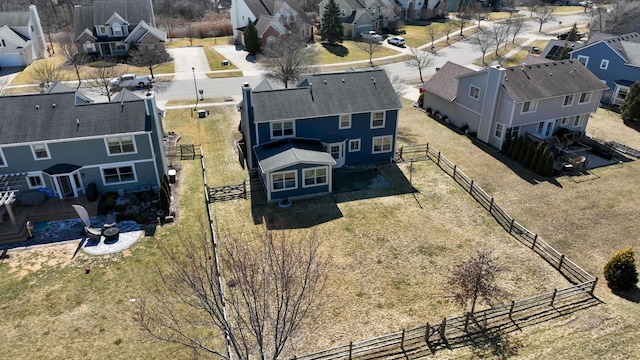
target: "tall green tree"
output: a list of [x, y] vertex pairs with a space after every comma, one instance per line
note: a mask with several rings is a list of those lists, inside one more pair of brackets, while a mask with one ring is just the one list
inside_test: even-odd
[[252, 20], [249, 18], [248, 24], [245, 29], [244, 34], [244, 39], [246, 50], [248, 51], [249, 55], [254, 56], [261, 52], [261, 45], [257, 30]]
[[578, 24], [574, 23], [565, 40], [568, 41], [574, 42], [579, 40], [577, 25]]
[[320, 30], [321, 40], [327, 42], [332, 45], [342, 42], [344, 29], [343, 28], [340, 10], [335, 0], [330, 0], [328, 4], [325, 6], [325, 10], [322, 19], [322, 25]]
[[628, 94], [620, 108], [621, 112], [621, 116], [624, 121], [628, 121], [633, 122], [640, 123], [640, 82], [635, 82], [631, 86]]

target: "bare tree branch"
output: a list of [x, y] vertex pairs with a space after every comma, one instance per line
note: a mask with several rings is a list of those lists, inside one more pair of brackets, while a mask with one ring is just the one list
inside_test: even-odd
[[65, 59], [65, 65], [72, 67], [76, 75], [78, 82], [77, 88], [79, 88], [82, 82], [80, 72], [81, 67], [88, 62], [88, 58], [86, 54], [79, 49], [77, 44], [75, 43], [74, 38], [72, 33], [63, 33], [58, 39], [61, 54]]
[[110, 102], [113, 94], [113, 91], [110, 85], [110, 80], [117, 77], [126, 72], [126, 68], [123, 68], [112, 63], [105, 63], [94, 65], [89, 72], [89, 79], [87, 82], [89, 87], [93, 88], [99, 94], [107, 97]]
[[[228, 333], [234, 359], [247, 360], [255, 358], [274, 360], [282, 355], [292, 337], [296, 334], [317, 304], [316, 297], [322, 290], [326, 279], [327, 261], [319, 254], [320, 242], [316, 235], [312, 234], [305, 239], [293, 239], [284, 231], [270, 231], [265, 227], [247, 240], [231, 234], [225, 234], [218, 241], [219, 268], [215, 262], [216, 255], [210, 239], [204, 233], [196, 239], [179, 238], [179, 244], [173, 247], [163, 245], [159, 248], [163, 254], [164, 263], [159, 265], [158, 296], [137, 302], [135, 320], [154, 338], [182, 345], [196, 352], [202, 352], [222, 358], [228, 358], [220, 349], [224, 346], [223, 334]], [[216, 277], [220, 268], [221, 281]], [[226, 307], [227, 317], [222, 311]]]
[[359, 40], [361, 41], [356, 42], [357, 47], [369, 55], [369, 60], [371, 67], [375, 67], [372, 61], [373, 55], [376, 51], [378, 51], [380, 46], [376, 40], [369, 38], [370, 39], [363, 38]]
[[32, 79], [37, 82], [38, 82], [41, 88], [48, 88], [53, 83], [57, 81], [61, 80], [61, 73], [59, 68], [54, 61], [45, 59], [36, 61], [31, 65], [32, 71]]
[[475, 256], [470, 257], [468, 260], [456, 266], [450, 273], [447, 283], [453, 292], [456, 302], [465, 308], [471, 302], [471, 307], [470, 312], [474, 313], [477, 300], [481, 299], [490, 305], [496, 300], [503, 297], [504, 292], [500, 287], [495, 284], [497, 275], [505, 269], [499, 264], [498, 264], [493, 256], [491, 251], [484, 249], [476, 251]]
[[434, 59], [431, 53], [423, 51], [417, 48], [410, 48], [413, 58], [405, 62], [407, 66], [415, 68], [419, 71], [420, 81], [424, 84], [423, 75], [423, 71], [433, 64]]

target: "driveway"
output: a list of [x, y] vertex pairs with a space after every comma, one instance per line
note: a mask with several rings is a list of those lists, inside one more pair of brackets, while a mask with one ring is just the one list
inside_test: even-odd
[[255, 61], [247, 60], [248, 52], [244, 50], [237, 49], [235, 45], [222, 45], [218, 46], [215, 46], [214, 49], [242, 71], [244, 76], [259, 76], [263, 75], [264, 71], [260, 69], [260, 67]]
[[202, 47], [182, 47], [180, 48], [167, 49], [167, 50], [174, 60], [175, 75], [174, 80], [193, 80], [194, 74], [196, 79], [208, 79], [206, 73], [211, 71], [206, 56]]

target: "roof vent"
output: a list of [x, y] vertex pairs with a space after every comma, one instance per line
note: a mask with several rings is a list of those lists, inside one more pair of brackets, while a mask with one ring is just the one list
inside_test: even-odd
[[326, 86], [327, 82], [326, 79], [325, 81], [324, 79], [323, 81]]
[[249, 82], [244, 82], [243, 85], [244, 88], [248, 88], [249, 86]]
[[343, 77], [342, 82], [345, 83], [345, 79]]
[[371, 77], [372, 82], [375, 84], [375, 78], [373, 77]]
[[526, 63], [523, 62], [522, 65], [521, 70], [524, 71], [525, 69]]
[[41, 107], [39, 105], [35, 105], [35, 109], [37, 110]]
[[53, 108], [56, 108], [56, 104], [54, 102], [52, 105]]

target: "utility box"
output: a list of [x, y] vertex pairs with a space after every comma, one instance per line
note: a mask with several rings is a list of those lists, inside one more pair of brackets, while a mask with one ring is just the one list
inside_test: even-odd
[[223, 59], [221, 63], [222, 65], [223, 66], [228, 66], [230, 62], [228, 61], [230, 60], [225, 59], [224, 60]]
[[205, 110], [198, 110], [198, 118], [205, 118], [207, 115], [207, 111]]
[[176, 177], [177, 171], [174, 169], [169, 169], [167, 173], [168, 173], [169, 182], [172, 184], [176, 182]]

